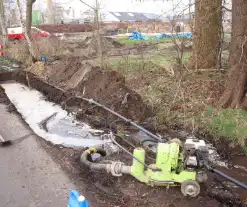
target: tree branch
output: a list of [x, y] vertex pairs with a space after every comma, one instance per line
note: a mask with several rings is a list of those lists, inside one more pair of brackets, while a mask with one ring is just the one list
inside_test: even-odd
[[225, 9], [227, 11], [232, 12], [232, 10], [224, 6], [222, 6], [222, 9]]
[[96, 9], [91, 6], [83, 1], [81, 0], [79, 0], [80, 2], [89, 7], [95, 11]]

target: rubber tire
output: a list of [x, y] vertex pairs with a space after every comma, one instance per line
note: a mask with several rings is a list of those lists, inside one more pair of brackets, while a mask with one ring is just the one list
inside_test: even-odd
[[[181, 184], [181, 191], [184, 196], [197, 197], [199, 195], [200, 191], [200, 186], [198, 182], [193, 180], [189, 180], [184, 182]], [[194, 189], [195, 187], [195, 192], [192, 194], [187, 194], [186, 191], [186, 187], [190, 186], [188, 185], [193, 185]]]

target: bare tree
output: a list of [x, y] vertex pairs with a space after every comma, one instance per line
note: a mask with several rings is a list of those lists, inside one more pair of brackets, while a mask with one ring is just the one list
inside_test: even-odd
[[22, 15], [22, 8], [20, 2], [20, 0], [16, 0], [17, 4], [18, 11], [19, 13], [20, 23], [24, 31], [24, 35], [27, 42], [28, 47], [30, 55], [31, 55], [33, 63], [34, 62], [38, 59], [36, 59], [32, 44], [31, 37], [30, 38], [31, 33], [32, 15], [32, 4], [36, 1], [34, 0], [27, 0], [27, 4], [26, 19], [26, 25]]
[[228, 75], [228, 79], [225, 85], [225, 90], [220, 100], [221, 106], [226, 107], [240, 107], [247, 108], [247, 98], [246, 94], [247, 90], [247, 29], [246, 31], [247, 23], [247, 0], [232, 0], [232, 36], [230, 50], [230, 54], [229, 63], [230, 69]]
[[0, 0], [0, 21], [2, 33], [2, 41], [4, 48], [6, 48], [8, 43], [8, 36], [6, 24], [5, 17], [4, 2], [4, 0]]
[[203, 69], [213, 68], [217, 66], [219, 58], [220, 46], [221, 48], [222, 16], [221, 12], [222, 4], [222, 0], [195, 0], [195, 24], [193, 38], [194, 46], [194, 50], [193, 55], [189, 64], [189, 67], [194, 69], [205, 68]]
[[94, 32], [96, 37], [97, 45], [97, 52], [100, 59], [102, 69], [104, 66], [104, 60], [102, 47], [102, 43], [100, 33], [100, 6], [98, 0], [95, 1], [95, 7], [93, 7], [81, 0], [80, 1], [80, 2], [92, 9], [94, 12], [94, 30], [95, 28]]

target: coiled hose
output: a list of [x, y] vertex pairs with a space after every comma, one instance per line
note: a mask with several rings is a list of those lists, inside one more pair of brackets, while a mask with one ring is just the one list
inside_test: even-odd
[[81, 163], [83, 163], [83, 164], [91, 169], [98, 170], [106, 169], [106, 165], [108, 164], [99, 163], [96, 163], [92, 162], [92, 158], [91, 155], [95, 153], [97, 153], [101, 155], [102, 156], [106, 156], [106, 151], [104, 149], [100, 148], [91, 148], [83, 152], [80, 159]]
[[110, 173], [114, 176], [120, 176], [123, 174], [131, 174], [131, 166], [126, 166], [124, 163], [120, 162], [113, 162], [113, 161], [110, 163], [94, 163], [92, 160], [91, 155], [95, 153], [97, 153], [101, 155], [102, 156], [106, 156], [106, 152], [104, 149], [95, 147], [97, 148], [91, 148], [83, 152], [80, 158], [81, 163], [82, 163], [86, 166], [92, 170], [104, 170], [109, 173]]

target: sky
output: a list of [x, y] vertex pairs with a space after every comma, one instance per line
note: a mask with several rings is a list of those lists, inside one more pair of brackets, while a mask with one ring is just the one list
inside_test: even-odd
[[[99, 0], [101, 10], [105, 11], [118, 12], [141, 12], [158, 14], [165, 13], [172, 13], [173, 9], [174, 7], [176, 11], [181, 11], [188, 7], [189, 3], [189, 0], [141, 0], [144, 2], [140, 2], [140, 0]], [[78, 0], [53, 0], [53, 2], [60, 3], [62, 4], [64, 8], [68, 8], [70, 7], [76, 10], [84, 11], [88, 9], [88, 7], [84, 5]], [[37, 5], [34, 7], [43, 7], [43, 9], [46, 5], [45, 1], [49, 1], [47, 0], [36, 0], [38, 1], [34, 4]], [[83, 0], [88, 4], [94, 6], [95, 4], [95, 0]]]

